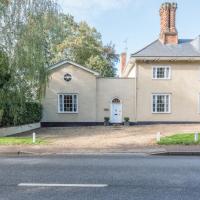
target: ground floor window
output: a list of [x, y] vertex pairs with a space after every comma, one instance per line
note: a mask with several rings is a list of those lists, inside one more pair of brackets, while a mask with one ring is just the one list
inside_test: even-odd
[[170, 113], [170, 94], [153, 94], [152, 97], [152, 112], [155, 113]]
[[77, 113], [78, 111], [78, 98], [77, 94], [58, 94], [58, 112], [61, 113]]

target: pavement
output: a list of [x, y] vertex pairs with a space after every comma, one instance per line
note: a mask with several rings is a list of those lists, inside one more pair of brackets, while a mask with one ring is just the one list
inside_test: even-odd
[[111, 148], [107, 149], [102, 149], [84, 148], [72, 149], [66, 148], [62, 146], [48, 145], [3, 145], [5, 146], [0, 146], [0, 155], [21, 155], [25, 154], [36, 155], [51, 155], [70, 154], [101, 154], [120, 153], [147, 153], [145, 154], [158, 153], [165, 152], [165, 149], [158, 146], [158, 147], [151, 146], [147, 147], [143, 146], [130, 148], [130, 147], [125, 148], [121, 149], [115, 148], [117, 149]]
[[116, 154], [114, 155], [73, 155], [34, 157], [0, 157], [0, 200], [30, 200], [34, 199], [41, 200], [56, 200], [54, 199], [64, 200], [68, 199], [73, 200], [128, 200], [132, 199], [137, 200], [170, 200], [174, 199], [179, 200], [199, 200], [200, 192], [199, 188], [200, 182], [200, 161], [199, 157], [175, 156], [161, 156], [133, 155], [122, 155]]
[[53, 155], [74, 154], [84, 154], [82, 155], [91, 154], [118, 154], [116, 153], [125, 154], [133, 154], [142, 153], [150, 155], [200, 155], [200, 145], [165, 145], [139, 146], [135, 146], [131, 147], [129, 146], [126, 148], [121, 149], [117, 148], [103, 149], [93, 149], [89, 148], [73, 149], [66, 148], [61, 146], [49, 145], [1, 145], [0, 148], [0, 155]]

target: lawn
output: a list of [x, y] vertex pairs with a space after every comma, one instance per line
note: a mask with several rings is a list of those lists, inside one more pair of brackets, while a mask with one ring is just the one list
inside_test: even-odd
[[0, 145], [13, 145], [28, 144], [32, 144], [34, 145], [35, 144], [46, 144], [46, 141], [42, 139], [36, 139], [36, 142], [35, 143], [33, 144], [33, 143], [32, 140], [32, 138], [28, 137], [0, 137]]
[[171, 136], [167, 136], [160, 139], [160, 143], [159, 141], [158, 144], [163, 145], [172, 145], [181, 144], [185, 145], [198, 144], [200, 143], [200, 138], [199, 136], [198, 142], [194, 142], [194, 133], [190, 133], [188, 134], [176, 134]]

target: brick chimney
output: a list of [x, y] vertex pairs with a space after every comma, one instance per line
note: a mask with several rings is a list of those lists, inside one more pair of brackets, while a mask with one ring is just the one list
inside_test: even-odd
[[127, 53], [126, 52], [122, 52], [120, 56], [120, 67], [121, 75], [124, 70], [126, 66]]
[[178, 44], [178, 34], [176, 28], [176, 17], [177, 3], [170, 3], [166, 2], [161, 5], [160, 12], [160, 24], [161, 28], [160, 35], [160, 41], [164, 44]]

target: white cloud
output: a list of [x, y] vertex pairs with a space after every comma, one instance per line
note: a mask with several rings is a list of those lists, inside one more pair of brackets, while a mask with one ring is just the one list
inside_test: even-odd
[[[64, 12], [68, 12], [71, 14], [80, 18], [88, 17], [92, 15], [93, 16], [101, 13], [107, 11], [115, 9], [120, 9], [127, 6], [131, 1], [132, 0], [58, 0], [58, 2]], [[138, 1], [140, 0], [136, 0], [134, 1]]]

